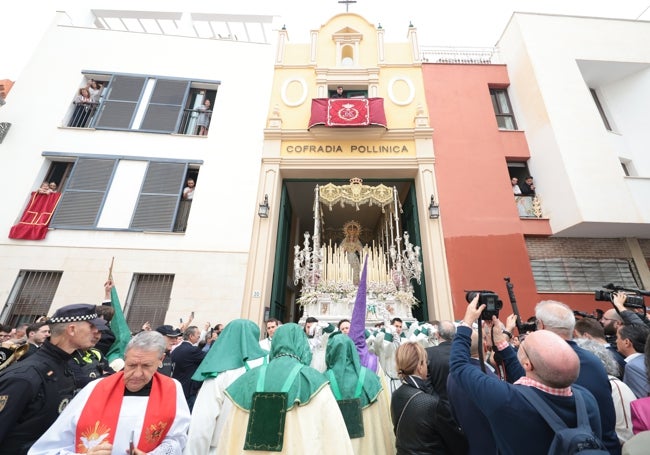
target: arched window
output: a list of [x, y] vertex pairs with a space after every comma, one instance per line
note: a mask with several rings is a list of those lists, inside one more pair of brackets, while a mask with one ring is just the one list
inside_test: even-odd
[[344, 66], [353, 66], [354, 62], [354, 50], [353, 46], [349, 45], [346, 45], [342, 47], [341, 52], [341, 65]]

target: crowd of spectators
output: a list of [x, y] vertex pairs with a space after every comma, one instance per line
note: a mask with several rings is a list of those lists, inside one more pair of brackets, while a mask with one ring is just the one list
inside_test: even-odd
[[364, 310], [358, 298], [351, 318], [333, 324], [308, 317], [304, 326], [271, 318], [261, 328], [252, 321], [240, 318], [225, 324], [194, 326], [194, 313], [178, 327], [145, 323], [131, 338], [120, 358], [109, 361], [109, 353], [118, 341], [111, 328], [114, 312], [110, 302], [112, 282], [107, 280], [103, 305], [69, 304], [37, 323], [14, 329], [0, 324], [0, 340], [4, 352], [17, 352], [16, 345], [25, 344], [19, 360], [0, 370], [0, 447], [17, 454], [76, 453], [160, 453], [197, 455], [247, 453], [251, 450], [298, 454], [521, 454], [547, 454], [558, 434], [547, 422], [547, 412], [553, 413], [562, 427], [575, 428], [584, 417], [580, 444], [596, 453], [625, 454], [644, 453], [650, 428], [650, 406], [648, 370], [650, 323], [643, 308], [627, 308], [625, 292], [613, 293], [612, 309], [588, 316], [554, 300], [537, 303], [534, 317], [524, 324], [514, 315], [484, 318], [478, 295], [468, 305], [462, 320], [419, 322], [393, 318], [370, 330], [365, 327]]

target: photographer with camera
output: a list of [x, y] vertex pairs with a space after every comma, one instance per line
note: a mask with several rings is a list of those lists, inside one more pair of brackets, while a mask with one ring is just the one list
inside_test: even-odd
[[616, 311], [622, 319], [625, 325], [644, 325], [650, 329], [650, 319], [648, 319], [644, 302], [642, 296], [632, 295], [630, 296], [622, 290], [618, 290], [618, 291], [610, 293], [610, 300], [613, 304]]
[[[529, 334], [521, 344], [517, 357], [525, 374], [514, 385], [483, 373], [470, 362], [471, 328], [486, 308], [485, 304], [477, 305], [479, 298], [478, 292], [469, 304], [452, 343], [450, 362], [450, 377], [463, 388], [489, 422], [499, 454], [519, 454], [524, 450], [529, 454], [546, 454], [556, 438], [556, 432], [550, 427], [537, 407], [530, 403], [526, 396], [530, 392], [543, 400], [561, 419], [569, 427], [575, 427], [578, 414], [577, 401], [584, 402], [589, 423], [590, 441], [597, 447], [603, 447], [600, 441], [601, 429], [597, 404], [592, 394], [582, 387], [573, 384], [580, 370], [580, 361], [573, 349], [558, 335], [546, 330], [539, 330]], [[493, 325], [497, 327], [494, 331], [496, 345], [500, 346], [506, 341], [496, 314], [492, 317]], [[472, 432], [473, 424], [462, 426], [470, 441], [473, 437]], [[514, 352], [505, 342], [506, 351]], [[621, 453], [617, 442], [618, 450], [612, 453]]]
[[[496, 443], [490, 427], [490, 423], [480, 410], [475, 402], [467, 399], [467, 392], [460, 386], [453, 376], [448, 376], [446, 384], [446, 391], [452, 411], [452, 415], [461, 427], [470, 429], [472, 437], [467, 440], [469, 448], [467, 455], [497, 455]], [[471, 335], [470, 362], [477, 370], [481, 370], [480, 364], [478, 331], [473, 329]], [[486, 369], [486, 374], [498, 378], [491, 366]]]

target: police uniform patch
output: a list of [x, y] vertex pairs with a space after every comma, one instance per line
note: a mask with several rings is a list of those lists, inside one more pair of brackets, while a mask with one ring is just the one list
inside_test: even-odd
[[8, 401], [9, 397], [8, 395], [0, 395], [0, 413], [4, 408], [5, 406]]
[[67, 406], [70, 401], [70, 399], [68, 398], [64, 398], [60, 403], [58, 407], [58, 412], [60, 415]]

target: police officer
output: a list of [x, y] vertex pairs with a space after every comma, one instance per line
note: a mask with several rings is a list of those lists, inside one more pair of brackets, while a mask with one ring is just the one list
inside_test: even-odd
[[173, 366], [171, 358], [171, 351], [174, 346], [178, 344], [179, 338], [182, 334], [180, 330], [170, 325], [164, 325], [154, 329], [158, 332], [165, 336], [167, 344], [165, 355], [158, 370], [159, 373], [171, 377], [173, 370]]
[[86, 350], [76, 350], [73, 354], [72, 358], [69, 362], [69, 366], [74, 376], [76, 388], [75, 394], [90, 382], [96, 379], [115, 373], [115, 371], [110, 367], [106, 358], [99, 349], [96, 348], [98, 342], [102, 336], [103, 332], [101, 326], [96, 326], [98, 331], [93, 341], [95, 347], [92, 347]]
[[59, 308], [48, 321], [51, 329], [51, 337], [32, 356], [20, 362], [13, 364], [0, 374], [0, 452], [9, 454], [24, 455], [32, 445], [48, 428], [63, 410], [72, 397], [75, 389], [75, 382], [68, 365], [73, 352], [78, 349], [85, 350], [93, 346], [94, 337], [105, 322], [97, 316], [94, 305], [84, 304], [74, 304]]

